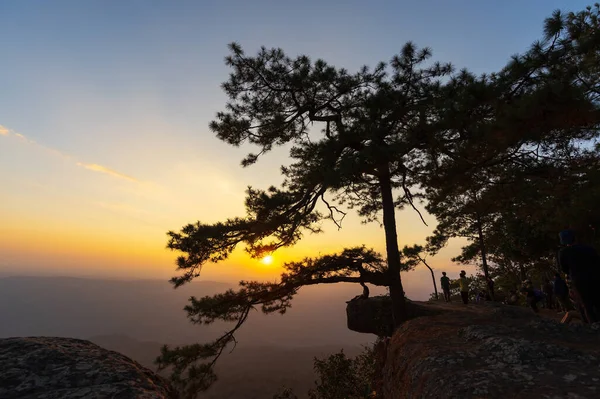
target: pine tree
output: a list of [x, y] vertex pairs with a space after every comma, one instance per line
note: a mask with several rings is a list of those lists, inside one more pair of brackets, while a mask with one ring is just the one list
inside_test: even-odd
[[[239, 244], [253, 257], [259, 257], [300, 240], [304, 232], [319, 233], [321, 221], [329, 220], [339, 227], [347, 211], [340, 208], [354, 209], [367, 221], [381, 221], [385, 230], [386, 262], [370, 250], [350, 249], [338, 255], [288, 264], [280, 282], [273, 283], [241, 282], [241, 290], [199, 299], [192, 298], [186, 309], [191, 322], [208, 324], [218, 319], [235, 323], [233, 329], [212, 343], [171, 349], [166, 347], [157, 361], [162, 369], [173, 365], [173, 379], [189, 394], [207, 388], [216, 378], [212, 370], [214, 363], [227, 345], [235, 342], [234, 333], [245, 321], [251, 309], [261, 305], [263, 312], [284, 312], [299, 287], [309, 284], [364, 281], [389, 287], [393, 308], [393, 320], [396, 327], [406, 319], [404, 292], [400, 276], [403, 266], [397, 240], [395, 210], [407, 205], [415, 208], [411, 190], [417, 183], [418, 176], [413, 172], [428, 156], [429, 138], [425, 133], [434, 100], [440, 86], [439, 80], [451, 72], [451, 65], [423, 65], [432, 56], [428, 49], [418, 49], [409, 42], [389, 64], [380, 63], [373, 71], [365, 67], [354, 75], [319, 60], [312, 62], [306, 55], [291, 59], [280, 49], [261, 49], [255, 57], [247, 56], [237, 44], [230, 45], [231, 54], [225, 61], [234, 70], [223, 87], [230, 100], [210, 126], [218, 138], [232, 145], [252, 144], [259, 147], [258, 153], [248, 155], [241, 164], [249, 167], [263, 154], [279, 146], [289, 146], [290, 165], [282, 166], [284, 184], [264, 190], [247, 188], [246, 216], [214, 224], [197, 223], [184, 226], [180, 232], [169, 232], [169, 248], [182, 252], [177, 262], [181, 275], [173, 278], [172, 283], [178, 287], [198, 276], [204, 263], [224, 261]], [[199, 365], [201, 359], [213, 359]], [[320, 133], [314, 128], [321, 124]], [[317, 211], [321, 205], [326, 212]]]
[[[435, 132], [446, 136], [436, 161], [430, 164], [426, 188], [427, 210], [437, 217], [439, 224], [428, 245], [433, 248], [441, 248], [450, 237], [466, 237], [473, 241], [456, 260], [466, 262], [479, 257], [485, 277], [489, 277], [488, 253], [492, 253], [496, 261], [516, 261], [524, 271], [524, 264], [549, 255], [548, 234], [553, 229], [554, 238], [560, 224], [581, 223], [581, 209], [566, 205], [575, 201], [571, 194], [576, 193], [583, 198], [590, 198], [595, 191], [587, 182], [592, 177], [585, 165], [594, 165], [598, 156], [593, 141], [598, 137], [600, 124], [599, 100], [600, 88], [599, 74], [600, 46], [599, 5], [581, 11], [564, 15], [558, 11], [545, 21], [543, 40], [537, 42], [524, 54], [516, 55], [506, 67], [497, 73], [477, 77], [465, 71], [453, 77], [443, 89], [448, 92], [438, 97]], [[511, 219], [511, 214], [517, 212], [526, 221], [518, 223]], [[534, 234], [525, 238], [523, 231]]]

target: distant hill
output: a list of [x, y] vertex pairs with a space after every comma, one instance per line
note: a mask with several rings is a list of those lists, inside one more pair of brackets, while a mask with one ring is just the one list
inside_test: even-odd
[[[305, 398], [308, 390], [314, 386], [313, 360], [315, 356], [321, 357], [338, 352], [341, 348], [337, 346], [324, 346], [297, 348], [285, 348], [270, 346], [250, 346], [240, 345], [230, 354], [224, 354], [220, 360], [217, 369], [219, 380], [206, 392], [200, 395], [198, 399], [260, 399], [269, 398], [282, 386], [293, 388], [300, 398]], [[126, 336], [118, 335], [89, 337], [89, 340], [107, 349], [120, 352], [153, 370], [157, 369], [153, 362], [160, 350], [161, 344], [154, 342], [141, 342]], [[343, 348], [345, 352], [351, 356], [358, 354], [363, 348], [357, 346]]]
[[[125, 335], [140, 341], [150, 341], [173, 344], [191, 343], [215, 337], [228, 327], [222, 322], [207, 326], [200, 326], [189, 323], [183, 310], [190, 296], [212, 295], [230, 288], [229, 284], [214, 282], [195, 282], [175, 290], [167, 281], [141, 280], [128, 281], [87, 279], [63, 277], [7, 277], [0, 280], [0, 337], [39, 335], [84, 338], [102, 335]], [[238, 335], [241, 345], [294, 347], [331, 345], [354, 346], [371, 341], [373, 337], [349, 331], [346, 327], [345, 301], [361, 291], [350, 284], [322, 287], [304, 287], [294, 300], [292, 308], [284, 315], [275, 314], [266, 316], [258, 311], [251, 314], [249, 319]]]

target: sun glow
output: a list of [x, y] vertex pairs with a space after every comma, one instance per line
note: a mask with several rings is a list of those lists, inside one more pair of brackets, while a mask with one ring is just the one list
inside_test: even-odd
[[273, 257], [270, 255], [266, 255], [268, 256], [263, 257], [261, 261], [263, 264], [268, 265], [272, 264], [273, 262]]

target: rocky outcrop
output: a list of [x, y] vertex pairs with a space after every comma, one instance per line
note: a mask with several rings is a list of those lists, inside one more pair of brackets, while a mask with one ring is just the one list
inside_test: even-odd
[[88, 341], [66, 338], [38, 337], [0, 339], [0, 398], [7, 399], [17, 398], [38, 399], [110, 398], [127, 399], [131, 398], [148, 399], [177, 398], [175, 392], [165, 380], [132, 360], [116, 352], [106, 350]]
[[[365, 299], [361, 298], [354, 299], [347, 302], [346, 312], [347, 316], [347, 328], [356, 332], [374, 334], [380, 336], [391, 336], [393, 331], [392, 304], [389, 296], [377, 296]], [[423, 316], [429, 316], [440, 313], [436, 308], [407, 300], [406, 305], [406, 320], [408, 320]]]
[[384, 398], [504, 398], [600, 398], [600, 326], [564, 325], [554, 320], [533, 314], [529, 309], [499, 305], [433, 304], [442, 312], [437, 315], [417, 318], [406, 322], [395, 332], [386, 348], [385, 364], [382, 371]]

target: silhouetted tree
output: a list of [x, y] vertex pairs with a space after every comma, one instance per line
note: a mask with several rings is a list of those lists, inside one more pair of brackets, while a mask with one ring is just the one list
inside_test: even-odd
[[365, 347], [364, 351], [360, 354], [353, 358], [349, 358], [343, 351], [329, 356], [324, 359], [315, 358], [314, 368], [317, 375], [316, 388], [309, 391], [309, 399], [366, 399], [372, 397], [374, 376], [376, 371], [375, 368], [375, 354], [373, 348]]
[[[316, 386], [308, 392], [309, 399], [364, 399], [373, 398], [372, 394], [374, 390], [373, 383], [376, 372], [376, 359], [374, 347], [365, 347], [362, 353], [352, 358], [347, 356], [343, 350], [337, 353], [330, 355], [325, 358], [314, 358], [314, 370], [317, 377]], [[296, 399], [298, 398], [292, 390], [283, 388], [272, 399]]]
[[[429, 49], [418, 50], [409, 42], [389, 65], [381, 63], [372, 71], [365, 67], [353, 75], [319, 60], [313, 63], [306, 55], [291, 59], [279, 49], [263, 49], [254, 57], [247, 56], [238, 45], [232, 43], [227, 63], [234, 71], [223, 87], [230, 99], [224, 112], [220, 112], [210, 126], [220, 139], [235, 146], [248, 143], [259, 146], [259, 154], [250, 154], [241, 162], [246, 167], [275, 147], [290, 144], [291, 165], [281, 167], [284, 181], [280, 188], [272, 187], [265, 191], [252, 188], [247, 189], [246, 207], [247, 215], [214, 224], [191, 223], [178, 232], [169, 232], [169, 248], [183, 252], [176, 262], [182, 275], [171, 279], [176, 288], [197, 277], [203, 264], [225, 260], [237, 245], [243, 244], [251, 256], [258, 257], [282, 247], [295, 244], [305, 231], [316, 233], [321, 231], [320, 222], [328, 219], [339, 227], [345, 214], [340, 205], [356, 210], [367, 221], [378, 220], [380, 212], [385, 233], [386, 253], [385, 285], [389, 287], [395, 324], [399, 325], [406, 317], [404, 295], [400, 274], [402, 263], [397, 240], [395, 210], [406, 205], [414, 206], [411, 189], [416, 183], [413, 168], [423, 162], [428, 146], [428, 137], [423, 134], [440, 78], [451, 72], [451, 66], [438, 64], [423, 66], [430, 56]], [[311, 276], [322, 271], [300, 262], [295, 264], [287, 279], [277, 283], [242, 282], [242, 290], [191, 301], [187, 309], [190, 320], [199, 323], [210, 323], [218, 319], [235, 322], [235, 328], [211, 344], [164, 350], [158, 361], [161, 367], [173, 366], [173, 379], [190, 393], [208, 387], [214, 380], [211, 361], [202, 365], [196, 364], [198, 360], [208, 358], [217, 359], [225, 346], [234, 341], [233, 334], [244, 322], [253, 306], [262, 306], [263, 311], [284, 310], [296, 289], [311, 282]], [[347, 276], [337, 276], [325, 282], [357, 281]], [[321, 134], [308, 128], [314, 124], [322, 124]], [[344, 263], [343, 270], [354, 267]], [[326, 211], [318, 212], [318, 204]]]
[[[427, 210], [438, 218], [439, 225], [429, 243], [432, 248], [441, 248], [450, 237], [467, 237], [471, 242], [457, 259], [464, 262], [479, 258], [485, 277], [490, 275], [489, 255], [506, 266], [508, 261], [519, 263], [523, 277], [526, 263], [534, 264], [542, 257], [548, 258], [548, 237], [551, 230], [555, 241], [556, 230], [582, 221], [582, 210], [591, 208], [574, 198], [598, 198], [589, 184], [591, 173], [582, 165], [593, 165], [598, 151], [592, 148], [600, 126], [598, 66], [600, 39], [598, 24], [598, 5], [577, 14], [564, 15], [557, 11], [546, 21], [543, 40], [534, 44], [528, 52], [517, 56], [500, 72], [479, 77], [463, 72], [453, 77], [444, 88], [448, 93], [438, 96], [436, 130], [447, 136], [436, 162], [430, 164], [426, 186]], [[513, 213], [518, 214], [523, 221], [510, 220]], [[579, 186], [586, 186], [586, 193], [581, 192]], [[587, 217], [594, 219], [588, 210]]]
[[438, 294], [437, 285], [433, 269], [431, 268], [426, 259], [427, 255], [426, 248], [420, 245], [416, 245], [410, 246], [406, 246], [402, 249], [402, 253], [405, 258], [405, 263], [412, 267], [416, 267], [420, 262], [427, 267], [431, 273], [434, 290], [435, 299], [438, 299]]

